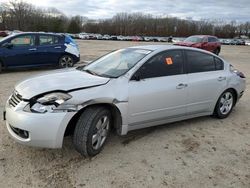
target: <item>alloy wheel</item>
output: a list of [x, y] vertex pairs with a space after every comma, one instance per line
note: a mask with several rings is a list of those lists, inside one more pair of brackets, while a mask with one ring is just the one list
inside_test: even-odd
[[73, 59], [69, 56], [63, 56], [60, 61], [61, 68], [62, 67], [72, 67], [73, 65]]
[[97, 149], [101, 148], [105, 141], [107, 137], [110, 126], [110, 121], [108, 116], [104, 116], [100, 118], [95, 127], [96, 128], [95, 132], [92, 137], [92, 146], [95, 150], [99, 150]]
[[228, 114], [231, 110], [233, 106], [233, 96], [231, 92], [225, 92], [222, 96], [220, 100], [220, 104], [219, 106], [220, 112], [224, 115]]

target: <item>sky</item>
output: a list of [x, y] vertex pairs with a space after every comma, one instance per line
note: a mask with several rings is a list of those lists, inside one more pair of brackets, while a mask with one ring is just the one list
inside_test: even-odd
[[[228, 21], [233, 20], [241, 22], [250, 21], [250, 0], [185, 0], [118, 0], [60, 0], [23, 0], [36, 6], [45, 8], [52, 7], [56, 8], [65, 14], [69, 16], [79, 15], [87, 17], [91, 19], [97, 19], [110, 18], [117, 13], [122, 12], [126, 12], [130, 13], [135, 12], [149, 13], [155, 16], [172, 16], [181, 18], [185, 19], [187, 18], [195, 20], [206, 19], [212, 19], [223, 20]], [[0, 0], [0, 2], [8, 2], [8, 0]]]

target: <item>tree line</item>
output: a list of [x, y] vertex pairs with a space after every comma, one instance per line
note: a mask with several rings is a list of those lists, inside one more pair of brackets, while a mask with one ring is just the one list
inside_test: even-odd
[[154, 17], [153, 15], [140, 13], [119, 13], [111, 19], [102, 20], [97, 23], [86, 23], [83, 27], [84, 31], [92, 33], [96, 33], [118, 35], [129, 35], [152, 36], [166, 36], [185, 37], [196, 34], [204, 34], [215, 35], [222, 38], [231, 38], [243, 35], [250, 36], [250, 22], [247, 22], [238, 24], [236, 21], [226, 22], [222, 20], [203, 20], [197, 21], [191, 20], [187, 20], [174, 17]]
[[196, 34], [206, 34], [215, 35], [222, 38], [231, 38], [243, 35], [250, 36], [250, 22], [238, 23], [236, 21], [226, 22], [222, 20], [203, 20], [197, 21], [189, 19], [182, 19], [174, 17], [156, 17], [150, 14], [138, 13], [119, 13], [109, 19], [95, 20], [88, 20], [86, 17], [78, 16], [69, 17], [64, 14], [55, 8], [41, 9], [22, 1], [10, 1], [7, 3], [0, 3], [0, 30], [10, 30], [33, 31], [58, 32], [62, 33], [66, 32], [71, 33], [78, 33], [83, 32], [116, 35], [122, 35], [129, 36], [133, 35], [148, 36], [167, 36], [184, 37]]
[[0, 30], [9, 30], [32, 31], [58, 32], [58, 33], [62, 32], [77, 33], [81, 32], [83, 20], [84, 18], [80, 16], [68, 17], [61, 12], [55, 8], [50, 8], [46, 9], [38, 8], [28, 3], [21, 1], [10, 1], [7, 3], [0, 3]]

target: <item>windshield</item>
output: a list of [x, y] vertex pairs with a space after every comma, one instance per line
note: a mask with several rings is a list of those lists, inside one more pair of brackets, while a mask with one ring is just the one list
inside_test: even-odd
[[0, 43], [3, 42], [8, 39], [16, 35], [17, 34], [12, 33], [14, 34], [11, 34], [7, 36], [2, 38], [0, 36]]
[[142, 49], [130, 48], [126, 48], [128, 49], [123, 49], [112, 52], [98, 59], [92, 63], [88, 65], [83, 68], [78, 68], [91, 74], [106, 77], [116, 78], [124, 74], [128, 71], [135, 65], [143, 58], [151, 52], [152, 51]]
[[203, 41], [203, 37], [193, 36], [187, 38], [183, 41], [186, 42], [199, 43]]

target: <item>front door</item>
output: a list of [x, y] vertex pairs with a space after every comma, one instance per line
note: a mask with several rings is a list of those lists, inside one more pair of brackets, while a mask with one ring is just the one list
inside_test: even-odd
[[129, 82], [129, 110], [129, 125], [132, 126], [138, 124], [148, 123], [156, 121], [160, 121], [185, 115], [186, 113], [187, 86], [186, 82], [187, 80], [187, 76], [184, 72], [183, 61], [183, 54], [181, 50], [172, 50], [170, 51], [162, 52], [156, 55], [149, 60], [137, 71]]
[[10, 39], [9, 44], [10, 42], [13, 46], [9, 48], [5, 48], [4, 59], [5, 63], [8, 67], [12, 67], [31, 66], [35, 63], [36, 57], [36, 50], [37, 50], [35, 42], [35, 35], [31, 34], [26, 34], [28, 35], [21, 35]]

